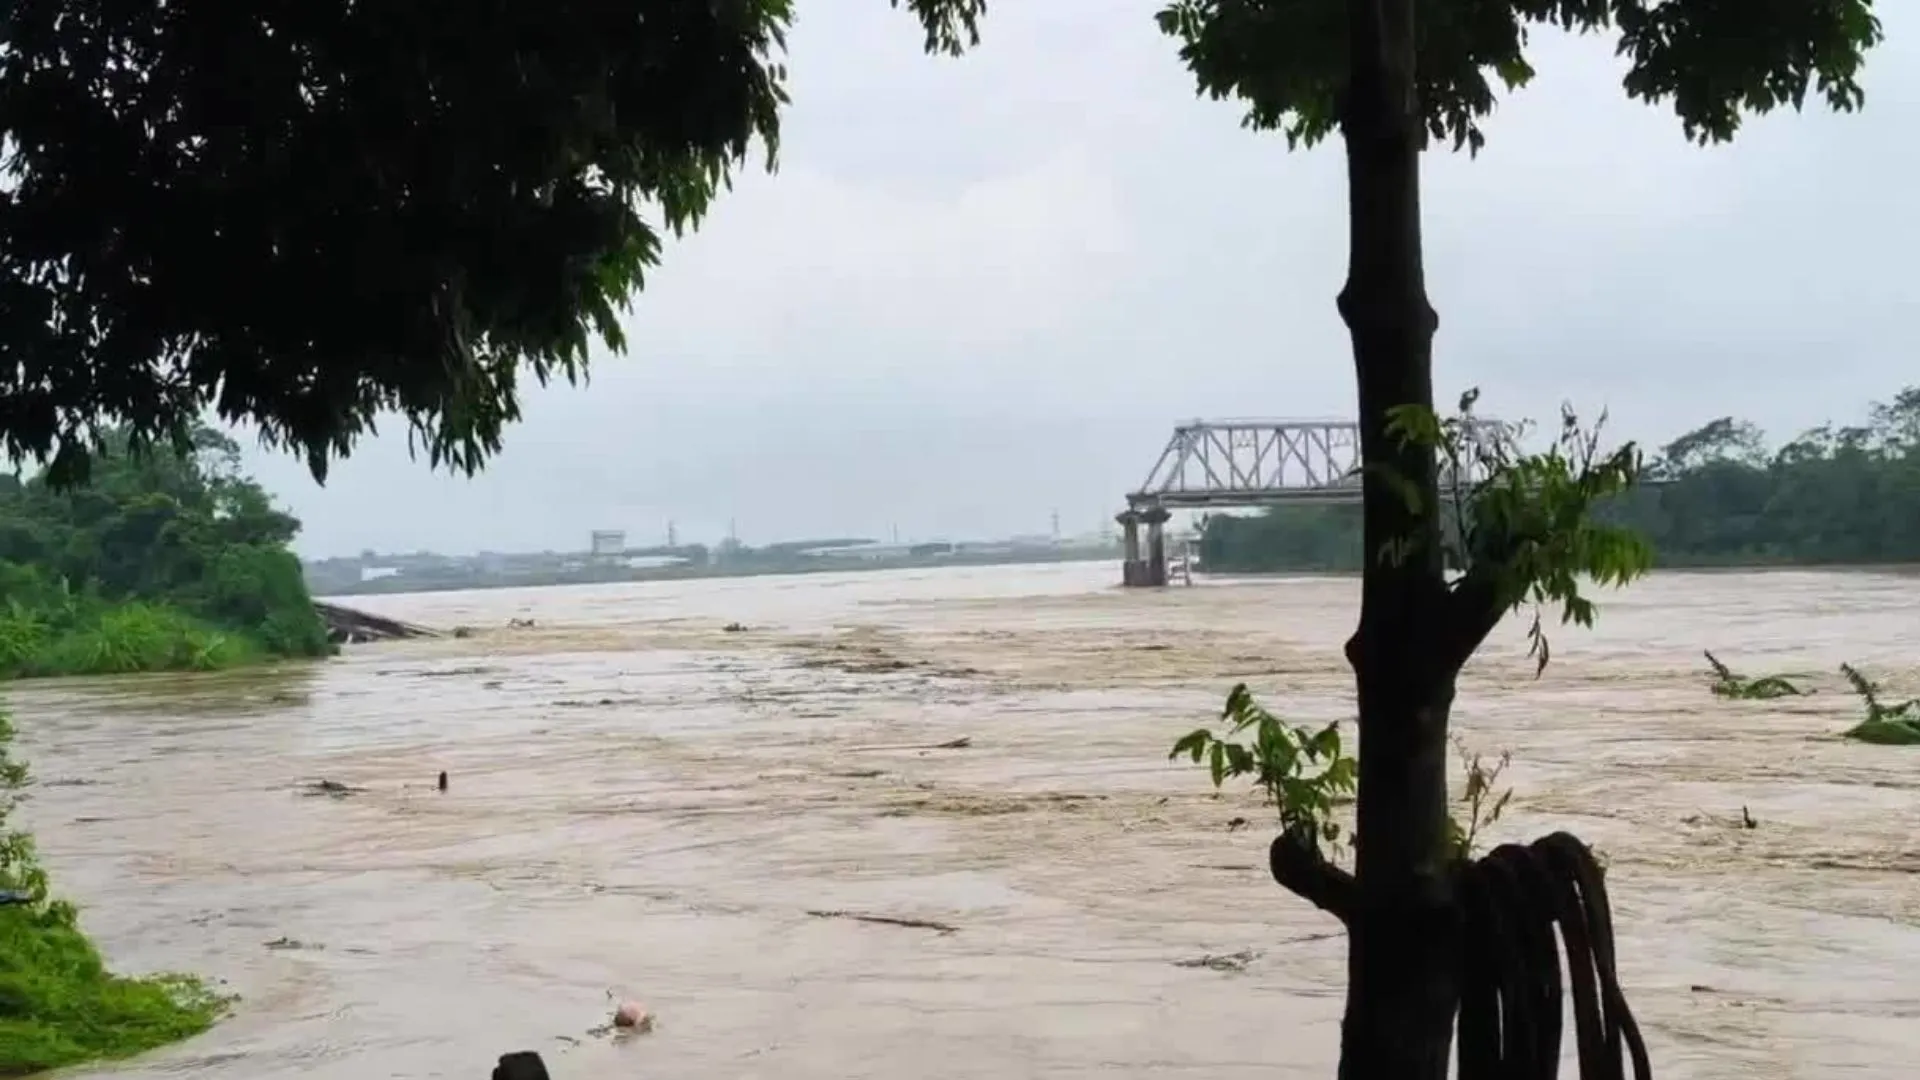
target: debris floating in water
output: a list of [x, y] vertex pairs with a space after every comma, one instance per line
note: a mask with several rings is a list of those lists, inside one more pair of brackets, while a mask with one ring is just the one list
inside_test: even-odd
[[625, 1000], [620, 1003], [614, 1012], [613, 1024], [616, 1028], [627, 1029], [642, 1033], [651, 1031], [653, 1024], [653, 1017], [640, 1002]]
[[1244, 972], [1250, 963], [1259, 958], [1260, 954], [1250, 949], [1244, 949], [1235, 953], [1222, 955], [1207, 954], [1197, 958], [1178, 960], [1174, 961], [1174, 966], [1185, 968], [1200, 968], [1223, 972]]
[[308, 782], [301, 787], [302, 794], [309, 796], [323, 796], [337, 799], [363, 793], [366, 789], [328, 779], [322, 778]]
[[846, 752], [920, 751], [965, 749], [971, 747], [972, 741], [970, 735], [942, 742], [934, 743], [865, 745], [852, 747]]
[[959, 926], [933, 920], [866, 914], [840, 910], [815, 910], [805, 912], [811, 917], [823, 919], [841, 919], [873, 924], [934, 931], [942, 935], [957, 933]]
[[447, 792], [449, 784], [448, 775], [446, 771], [443, 770], [438, 773], [437, 782], [437, 789], [441, 792]]

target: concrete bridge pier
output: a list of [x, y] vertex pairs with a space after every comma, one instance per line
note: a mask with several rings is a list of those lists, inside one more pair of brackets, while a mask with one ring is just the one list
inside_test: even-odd
[[1170, 518], [1170, 512], [1161, 507], [1153, 507], [1142, 513], [1142, 519], [1147, 526], [1147, 534], [1145, 560], [1145, 579], [1141, 584], [1151, 587], [1165, 587], [1168, 583], [1168, 563], [1164, 525]]
[[1117, 515], [1115, 520], [1122, 528], [1123, 561], [1122, 566], [1122, 585], [1127, 588], [1142, 585], [1144, 563], [1141, 558], [1140, 513], [1130, 508]]
[[[1126, 587], [1162, 587], [1168, 585], [1168, 561], [1164, 527], [1171, 514], [1163, 507], [1153, 506], [1143, 510], [1130, 508], [1115, 517], [1123, 531], [1123, 567], [1122, 584]], [[1140, 525], [1146, 525], [1144, 551], [1140, 531]]]

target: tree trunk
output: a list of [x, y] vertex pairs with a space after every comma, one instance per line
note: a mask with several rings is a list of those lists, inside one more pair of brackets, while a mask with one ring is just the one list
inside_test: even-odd
[[[1395, 406], [1433, 407], [1431, 352], [1437, 320], [1424, 288], [1418, 169], [1425, 138], [1416, 96], [1413, 0], [1349, 0], [1351, 67], [1342, 117], [1349, 179], [1350, 265], [1338, 305], [1352, 338], [1357, 376], [1364, 476], [1365, 566], [1361, 617], [1347, 652], [1356, 674], [1359, 727], [1357, 906], [1349, 925], [1349, 983], [1342, 1043], [1341, 1080], [1445, 1080], [1459, 993], [1459, 915], [1453, 894], [1447, 843], [1447, 727], [1457, 668], [1443, 648], [1449, 612], [1439, 533], [1437, 463], [1431, 448], [1401, 444], [1386, 432]], [[1409, 506], [1402, 490], [1379, 477], [1383, 467], [1409, 480], [1423, 505]]]

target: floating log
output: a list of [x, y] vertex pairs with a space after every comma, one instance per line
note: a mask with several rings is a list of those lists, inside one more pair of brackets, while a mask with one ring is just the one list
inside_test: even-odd
[[314, 607], [326, 624], [330, 641], [336, 644], [353, 644], [376, 641], [441, 637], [439, 632], [427, 627], [375, 615], [332, 604], [315, 601]]

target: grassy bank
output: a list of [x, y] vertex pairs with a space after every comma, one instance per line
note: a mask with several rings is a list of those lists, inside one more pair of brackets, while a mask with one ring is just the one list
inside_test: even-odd
[[99, 953], [79, 927], [75, 907], [49, 897], [47, 877], [35, 858], [31, 838], [8, 825], [27, 771], [8, 756], [12, 730], [6, 714], [0, 712], [0, 902], [0, 918], [0, 1077], [20, 1076], [91, 1061], [126, 1058], [206, 1031], [224, 1010], [226, 1004], [197, 981], [184, 976], [122, 977], [108, 971]]
[[74, 603], [63, 610], [12, 603], [0, 612], [0, 679], [170, 671], [220, 670], [268, 659], [269, 650], [245, 634], [221, 629], [166, 603], [132, 601], [123, 603]]

